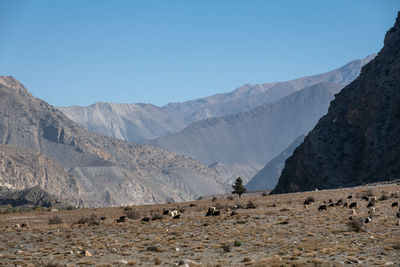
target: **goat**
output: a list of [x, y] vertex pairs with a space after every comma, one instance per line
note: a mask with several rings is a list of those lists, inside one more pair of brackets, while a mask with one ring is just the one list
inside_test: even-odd
[[355, 208], [357, 207], [357, 203], [356, 202], [352, 202], [349, 206], [350, 209]]
[[366, 223], [370, 223], [371, 222], [371, 218], [369, 217], [367, 217], [364, 222]]
[[367, 208], [374, 207], [374, 203], [373, 202], [369, 202], [367, 205]]
[[398, 207], [398, 202], [393, 202], [391, 205], [391, 207]]
[[150, 218], [149, 217], [145, 217], [140, 220], [144, 222], [149, 222], [150, 220]]
[[168, 213], [169, 216], [174, 217], [180, 214], [179, 213], [177, 210], [170, 210]]
[[346, 198], [348, 199], [352, 199], [352, 197], [354, 196], [350, 195]]
[[216, 211], [216, 207], [209, 207], [207, 212], [205, 216], [213, 216]]
[[320, 205], [318, 209], [318, 211], [327, 210], [327, 206], [325, 205]]
[[374, 207], [370, 207], [368, 213], [375, 213], [375, 208]]
[[117, 223], [121, 223], [126, 222], [126, 216], [121, 216], [121, 217], [117, 219]]

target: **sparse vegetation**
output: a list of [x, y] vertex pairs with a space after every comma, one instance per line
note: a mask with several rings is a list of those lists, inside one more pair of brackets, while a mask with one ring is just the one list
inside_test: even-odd
[[248, 201], [247, 205], [246, 203], [246, 208], [249, 209], [253, 209], [257, 208], [257, 207], [254, 202], [250, 200], [251, 201]]
[[50, 225], [59, 224], [63, 223], [62, 219], [58, 216], [56, 215], [52, 217], [48, 220], [48, 224]]
[[[322, 191], [312, 193], [317, 203], [306, 208], [303, 202], [311, 193], [274, 195], [263, 197], [259, 194], [254, 196], [250, 195], [232, 202], [223, 197], [214, 202], [205, 199], [195, 202], [155, 205], [134, 206], [131, 210], [125, 211], [126, 207], [64, 210], [50, 212], [46, 209], [22, 213], [0, 214], [0, 264], [10, 265], [17, 261], [20, 266], [28, 265], [34, 260], [38, 262], [58, 262], [63, 265], [101, 265], [108, 266], [133, 264], [137, 266], [157, 265], [162, 266], [173, 266], [186, 259], [194, 260], [201, 266], [213, 261], [212, 266], [279, 266], [283, 264], [287, 266], [328, 266], [340, 265], [348, 259], [358, 260], [362, 266], [384, 265], [388, 262], [397, 262], [400, 244], [398, 238], [400, 231], [396, 214], [399, 210], [390, 206], [399, 200], [387, 201], [378, 201], [374, 204], [379, 216], [372, 216], [372, 222], [364, 223], [368, 214], [367, 202], [358, 201], [356, 215], [350, 214], [350, 210], [341, 206], [327, 207], [328, 211], [318, 212], [318, 206], [332, 199], [332, 204], [341, 199], [350, 203], [357, 194], [363, 193], [367, 188]], [[177, 221], [166, 215], [159, 220], [161, 212], [165, 210], [178, 210], [185, 207], [186, 210]], [[384, 190], [386, 195], [390, 197], [400, 190], [397, 184], [378, 188]], [[218, 207], [219, 216], [205, 216], [209, 207]], [[47, 223], [55, 217], [62, 218], [63, 223], [55, 225]], [[237, 210], [237, 206], [246, 208], [250, 200], [257, 208]], [[119, 220], [131, 212], [137, 220], [128, 218]], [[149, 218], [148, 222], [141, 222], [142, 218]], [[354, 195], [352, 200], [347, 200], [348, 195]], [[28, 241], [32, 250], [25, 248]], [[382, 255], [379, 258], [367, 255]], [[349, 216], [353, 216], [354, 220], [349, 220]], [[85, 251], [93, 255], [89, 257]]]
[[131, 210], [125, 210], [125, 212], [124, 212], [127, 217], [127, 218], [132, 219], [139, 219], [140, 217], [140, 213], [134, 210], [130, 209]]

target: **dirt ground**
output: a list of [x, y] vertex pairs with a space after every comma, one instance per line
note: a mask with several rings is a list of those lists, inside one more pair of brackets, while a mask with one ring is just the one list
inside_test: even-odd
[[[395, 217], [400, 207], [392, 207], [392, 203], [400, 201], [400, 185], [385, 185], [268, 196], [252, 196], [243, 198], [207, 200], [171, 204], [106, 208], [53, 211], [41, 211], [0, 215], [0, 266], [69, 266], [84, 265], [107, 266], [125, 265], [144, 266], [333, 266], [353, 265], [358, 266], [400, 266], [400, 218]], [[347, 203], [357, 202], [355, 213], [343, 204], [318, 211], [319, 205], [335, 203], [340, 199]], [[360, 197], [376, 195], [375, 213], [368, 214], [367, 201]], [[167, 215], [162, 216], [163, 209], [174, 209], [181, 210], [180, 219], [173, 219]], [[213, 206], [222, 212], [219, 216], [205, 216], [209, 206]], [[117, 223], [116, 219], [127, 213], [133, 218], [123, 222]], [[303, 204], [309, 196], [316, 200], [305, 208]], [[369, 224], [362, 223], [368, 216], [373, 220]], [[93, 216], [93, 220], [83, 223], [87, 217]], [[151, 217], [149, 222], [142, 221], [143, 217]]]

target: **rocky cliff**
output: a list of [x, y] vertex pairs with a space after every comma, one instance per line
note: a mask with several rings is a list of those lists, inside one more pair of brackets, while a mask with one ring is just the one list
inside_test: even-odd
[[[39, 153], [45, 156], [64, 170], [76, 180], [82, 190], [78, 197], [71, 195], [71, 202], [87, 206], [107, 206], [164, 202], [171, 199], [176, 201], [191, 200], [203, 195], [219, 193], [223, 193], [228, 187], [215, 172], [195, 160], [191, 159], [148, 145], [140, 145], [93, 133], [67, 118], [64, 114], [54, 107], [39, 99], [34, 97], [14, 78], [6, 76], [0, 76], [0, 143]], [[25, 182], [29, 177], [15, 175], [7, 177], [7, 183], [20, 188], [28, 187], [29, 183], [36, 183], [40, 186], [40, 181]], [[61, 174], [61, 169], [54, 172]], [[34, 175], [33, 179], [41, 178]], [[67, 190], [69, 187], [60, 187]], [[53, 194], [53, 190], [48, 191]]]
[[359, 185], [365, 183], [396, 179], [400, 177], [400, 45], [400, 12], [395, 24], [386, 34], [383, 47], [375, 59], [363, 67], [359, 77], [339, 93], [331, 104], [327, 115], [323, 117], [305, 139], [304, 143], [296, 149], [292, 156], [287, 161], [278, 183], [272, 193], [281, 193], [320, 189], [343, 187]]

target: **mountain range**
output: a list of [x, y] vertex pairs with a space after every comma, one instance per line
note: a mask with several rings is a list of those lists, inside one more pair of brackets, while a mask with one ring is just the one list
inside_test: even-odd
[[7, 145], [2, 147], [1, 159], [3, 170], [0, 174], [0, 180], [10, 188], [21, 190], [34, 186], [40, 186], [48, 190], [57, 197], [63, 197], [74, 204], [82, 206], [112, 206], [192, 200], [202, 195], [226, 192], [228, 186], [215, 172], [197, 161], [153, 146], [136, 144], [94, 133], [72, 121], [56, 108], [30, 94], [24, 86], [10, 76], [0, 76], [0, 143]]
[[98, 133], [132, 142], [141, 143], [148, 140], [171, 135], [180, 131], [185, 127], [194, 122], [211, 118], [231, 115], [250, 110], [264, 104], [271, 103], [302, 89], [323, 82], [331, 82], [342, 86], [346, 85], [358, 76], [362, 66], [374, 58], [374, 54], [360, 60], [355, 60], [337, 69], [322, 74], [304, 77], [288, 81], [259, 84], [246, 84], [229, 93], [219, 94], [199, 99], [176, 103], [170, 103], [163, 107], [159, 107], [149, 104], [130, 104], [98, 103], [88, 106], [57, 107], [70, 119], [89, 129]]

